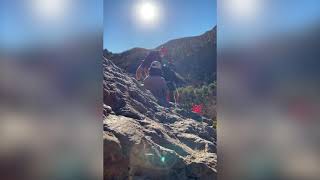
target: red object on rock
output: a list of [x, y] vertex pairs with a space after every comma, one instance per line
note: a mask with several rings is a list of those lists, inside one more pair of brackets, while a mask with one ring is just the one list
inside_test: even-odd
[[192, 112], [199, 114], [203, 114], [202, 113], [203, 104], [198, 104], [200, 105], [193, 105], [192, 108]]

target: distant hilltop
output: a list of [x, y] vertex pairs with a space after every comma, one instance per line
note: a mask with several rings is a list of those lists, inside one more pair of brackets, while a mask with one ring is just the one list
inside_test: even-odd
[[120, 67], [129, 73], [134, 74], [139, 64], [151, 50], [157, 50], [163, 47], [167, 48], [169, 57], [172, 59], [177, 68], [177, 72], [183, 76], [188, 82], [192, 84], [203, 83], [209, 83], [214, 81], [216, 77], [216, 63], [217, 65], [216, 57], [217, 53], [216, 48], [216, 32], [217, 28], [215, 27], [201, 35], [197, 36], [187, 37], [171, 40], [153, 49], [138, 48], [138, 47], [125, 51], [121, 53], [115, 53], [109, 52], [106, 48], [104, 51], [104, 56], [109, 59], [113, 61], [116, 65]]

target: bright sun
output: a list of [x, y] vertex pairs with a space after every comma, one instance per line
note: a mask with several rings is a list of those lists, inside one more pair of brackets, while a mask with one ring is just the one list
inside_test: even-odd
[[151, 25], [149, 24], [153, 24], [157, 22], [159, 17], [159, 8], [154, 2], [148, 1], [147, 2], [143, 2], [137, 5], [136, 10], [135, 9], [136, 16], [140, 22], [141, 23]]

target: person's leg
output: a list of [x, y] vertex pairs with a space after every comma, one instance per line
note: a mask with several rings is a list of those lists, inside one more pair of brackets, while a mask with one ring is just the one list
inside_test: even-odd
[[171, 102], [176, 103], [175, 98], [174, 91], [170, 90], [169, 93], [169, 101]]
[[179, 100], [179, 92], [176, 90], [175, 89], [174, 96], [175, 104], [178, 104]]

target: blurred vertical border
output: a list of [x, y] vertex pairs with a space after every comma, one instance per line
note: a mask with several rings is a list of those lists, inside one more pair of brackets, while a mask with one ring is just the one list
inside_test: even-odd
[[320, 179], [319, 116], [320, 98], [319, 94], [320, 40], [320, 1], [310, 0], [303, 1], [291, 0], [276, 1], [258, 0], [219, 0], [218, 5], [218, 121], [218, 135], [219, 179]]
[[0, 51], [1, 55], [0, 64], [0, 180], [34, 179], [102, 179], [102, 72], [103, 0], [2, 0], [0, 9], [1, 19]]

